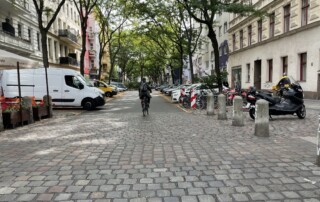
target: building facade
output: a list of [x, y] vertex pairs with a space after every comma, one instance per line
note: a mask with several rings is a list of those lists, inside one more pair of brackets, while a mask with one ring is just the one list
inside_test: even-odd
[[[1, 0], [0, 17], [1, 25], [0, 30], [0, 49], [6, 50], [13, 53], [38, 61], [42, 65], [42, 57], [41, 36], [39, 31], [36, 10], [32, 0]], [[48, 39], [47, 43], [49, 64], [50, 67], [68, 68], [69, 69], [80, 70], [79, 64], [81, 48], [80, 18], [75, 6], [72, 2], [66, 1], [66, 2], [60, 11], [55, 21], [48, 32]], [[52, 1], [46, 0], [45, 5], [53, 9], [57, 7], [57, 3]]]
[[[198, 48], [196, 52], [193, 57], [193, 61], [194, 73], [197, 77], [201, 77], [210, 75], [214, 74], [215, 64], [215, 60], [214, 53], [211, 41], [207, 36], [208, 32], [207, 28], [203, 26], [201, 35], [202, 37], [202, 42], [199, 43]], [[215, 31], [218, 43], [219, 43], [219, 65], [221, 70], [226, 70], [228, 61], [228, 39], [229, 17], [229, 13], [222, 13], [215, 16]], [[199, 27], [200, 25], [196, 23], [198, 25], [195, 27]]]
[[88, 59], [88, 63], [85, 67], [85, 74], [91, 79], [97, 79], [98, 75], [99, 65], [99, 50], [100, 52], [99, 45], [99, 40], [98, 35], [99, 31], [99, 27], [98, 23], [95, 18], [95, 15], [91, 14], [88, 19], [87, 30], [87, 43], [86, 47], [87, 51], [86, 55]]
[[315, 0], [255, 0], [251, 1], [257, 9], [261, 9], [269, 13], [265, 17], [259, 18], [252, 16], [246, 17], [230, 14], [229, 42], [229, 48], [230, 52], [228, 69], [231, 86], [234, 86], [236, 82], [239, 82], [243, 89], [253, 85], [258, 89], [271, 89], [273, 85], [277, 84], [281, 77], [285, 74], [301, 84], [306, 98], [315, 98], [320, 99], [320, 42], [319, 38], [320, 28], [320, 6], [319, 1]]
[[40, 40], [40, 36], [36, 14], [32, 1], [25, 1], [19, 0], [12, 2], [12, 0], [1, 0], [0, 17], [0, 49], [4, 50], [38, 61], [42, 61], [42, 56]]

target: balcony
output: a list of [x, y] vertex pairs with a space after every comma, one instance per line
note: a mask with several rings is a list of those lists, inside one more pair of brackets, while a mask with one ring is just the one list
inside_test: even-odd
[[88, 39], [90, 40], [94, 40], [95, 38], [95, 33], [91, 32], [88, 32]]
[[59, 58], [60, 62], [58, 62], [62, 65], [73, 66], [77, 66], [77, 67], [79, 66], [79, 62], [75, 59], [71, 57], [61, 57]]
[[1, 49], [9, 50], [13, 51], [17, 53], [24, 54], [30, 54], [34, 52], [33, 46], [29, 40], [23, 39], [19, 37], [14, 36], [14, 34], [1, 31], [0, 32], [0, 45]]
[[95, 57], [96, 55], [96, 51], [94, 50], [89, 50], [89, 57]]
[[67, 29], [61, 30], [60, 28], [58, 31], [58, 35], [62, 41], [63, 41], [71, 45], [73, 45], [77, 47], [80, 47], [80, 44], [78, 44], [78, 40], [76, 35], [72, 33]]
[[10, 13], [21, 14], [29, 14], [30, 12], [30, 8], [29, 1], [27, 0], [13, 0], [15, 1], [9, 0], [2, 0], [1, 3], [1, 11], [6, 11]]

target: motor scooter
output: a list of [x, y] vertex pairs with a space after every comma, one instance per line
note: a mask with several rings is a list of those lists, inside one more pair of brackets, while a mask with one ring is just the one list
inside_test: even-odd
[[273, 97], [270, 93], [260, 92], [256, 92], [255, 88], [250, 89], [247, 95], [247, 100], [251, 105], [250, 104], [249, 114], [252, 119], [255, 119], [255, 105], [257, 100], [262, 99], [263, 99], [269, 102], [269, 115], [271, 119], [273, 114], [274, 115], [292, 115], [296, 114], [300, 119], [304, 119], [306, 115], [306, 111], [303, 98], [303, 92], [302, 88], [298, 82], [290, 83], [290, 87], [283, 91], [283, 96], [281, 97]]

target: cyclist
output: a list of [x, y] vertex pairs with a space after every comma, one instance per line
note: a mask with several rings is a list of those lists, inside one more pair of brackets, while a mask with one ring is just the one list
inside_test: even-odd
[[150, 93], [152, 93], [152, 91], [149, 85], [147, 84], [146, 79], [147, 78], [143, 78], [139, 88], [139, 97], [141, 100], [142, 101], [145, 96], [148, 98], [148, 103], [150, 106], [150, 101], [151, 97]]

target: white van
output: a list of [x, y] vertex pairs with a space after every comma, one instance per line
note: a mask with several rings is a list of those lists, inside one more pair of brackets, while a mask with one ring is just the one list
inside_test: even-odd
[[[47, 68], [48, 82], [49, 94], [52, 98], [53, 106], [73, 106], [77, 107], [81, 106], [85, 109], [90, 110], [98, 106], [101, 106], [105, 104], [103, 93], [100, 89], [90, 86], [86, 79], [79, 73], [73, 70], [54, 68]], [[20, 69], [20, 76], [21, 96], [35, 96], [35, 100], [42, 100], [43, 96], [47, 94], [46, 86], [45, 69], [43, 68], [38, 68], [34, 69]], [[10, 98], [17, 97], [19, 96], [18, 85], [18, 79], [17, 70], [0, 70], [0, 82], [3, 96]]]

